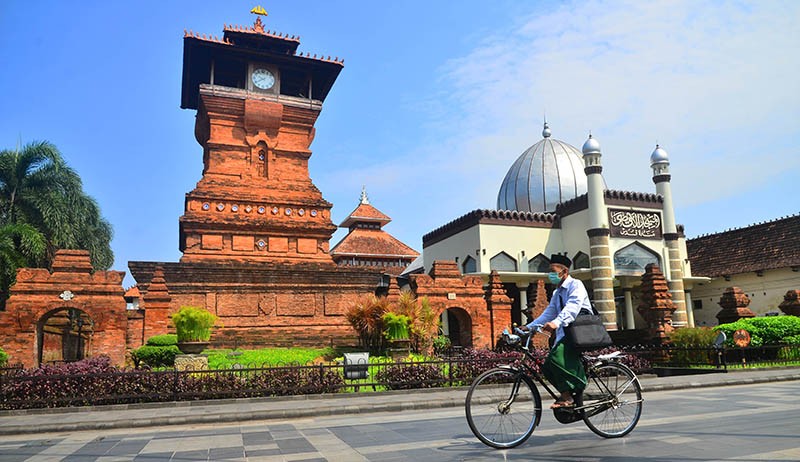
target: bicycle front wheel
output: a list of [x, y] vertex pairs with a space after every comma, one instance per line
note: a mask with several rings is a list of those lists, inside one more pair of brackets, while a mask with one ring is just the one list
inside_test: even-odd
[[465, 405], [466, 415], [469, 426], [476, 437], [486, 445], [500, 449], [517, 447], [528, 439], [541, 420], [541, 399], [537, 389], [529, 377], [521, 372], [505, 368], [496, 368], [485, 372], [475, 379], [467, 394]]
[[606, 363], [588, 371], [588, 384], [581, 396], [581, 404], [583, 408], [585, 424], [597, 435], [607, 438], [613, 438], [625, 436], [632, 431], [638, 422], [642, 411], [642, 402], [641, 387], [635, 375], [630, 369], [623, 365], [615, 363]]

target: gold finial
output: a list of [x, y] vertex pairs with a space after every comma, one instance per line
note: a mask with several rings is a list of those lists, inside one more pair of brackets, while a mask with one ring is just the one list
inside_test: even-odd
[[250, 13], [260, 15], [267, 16], [268, 14], [266, 10], [261, 6], [259, 5], [260, 6], [256, 6], [250, 10]]

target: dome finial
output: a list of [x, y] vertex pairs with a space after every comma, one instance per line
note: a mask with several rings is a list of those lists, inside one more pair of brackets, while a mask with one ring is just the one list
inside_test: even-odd
[[655, 150], [652, 153], [650, 158], [651, 166], [664, 164], [669, 165], [669, 159], [668, 154], [657, 142]]
[[589, 136], [587, 140], [584, 144], [582, 148], [582, 152], [584, 156], [589, 155], [601, 155], [601, 150], [600, 145], [598, 141], [592, 137], [591, 130]]
[[544, 125], [544, 127], [542, 132], [542, 136], [545, 138], [549, 138], [551, 135], [551, 131], [547, 122], [545, 120]]
[[369, 204], [369, 202], [366, 190], [365, 185], [362, 185], [362, 191], [360, 197], [360, 203], [363, 204]]

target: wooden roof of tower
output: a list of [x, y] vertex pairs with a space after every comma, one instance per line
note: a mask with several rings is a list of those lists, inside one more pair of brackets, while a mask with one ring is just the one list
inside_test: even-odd
[[307, 53], [298, 53], [297, 49], [300, 43], [300, 37], [265, 29], [259, 16], [253, 26], [224, 25], [222, 38], [192, 31], [184, 31], [183, 75], [182, 80], [181, 109], [198, 109], [198, 89], [200, 85], [210, 83], [212, 62], [217, 59], [236, 59], [244, 61], [257, 61], [261, 58], [275, 63], [284, 71], [309, 71], [313, 85], [312, 98], [323, 102], [343, 67], [344, 59]]

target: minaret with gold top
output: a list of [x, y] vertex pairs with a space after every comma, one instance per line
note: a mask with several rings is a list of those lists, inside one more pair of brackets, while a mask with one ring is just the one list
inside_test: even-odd
[[248, 27], [225, 25], [222, 38], [185, 31], [184, 44], [181, 108], [197, 110], [195, 136], [203, 149], [202, 177], [193, 190], [186, 194], [184, 215], [180, 218], [180, 249], [183, 253], [181, 262], [228, 261], [273, 261], [333, 263], [329, 253], [329, 241], [336, 228], [331, 219], [331, 206], [311, 180], [308, 165], [315, 133], [314, 125], [327, 95], [343, 67], [343, 60], [297, 52], [300, 38], [266, 29], [260, 17], [267, 14], [262, 7], [250, 11], [258, 15], [253, 25]]

